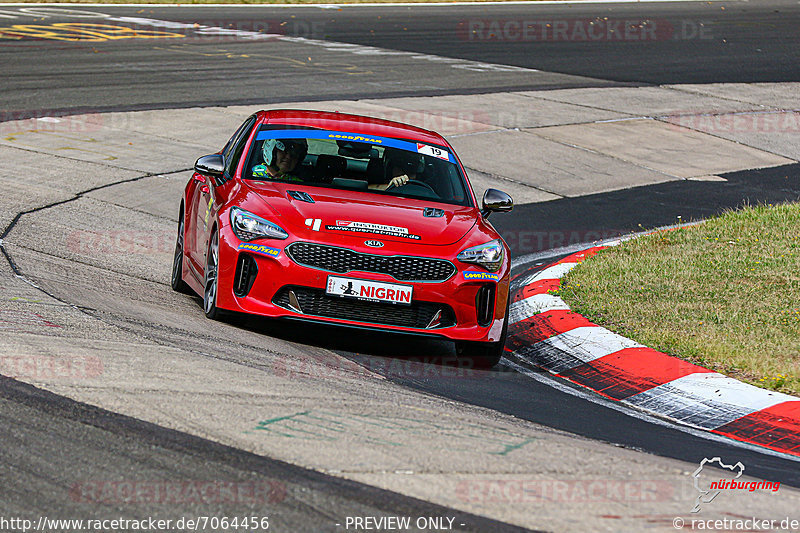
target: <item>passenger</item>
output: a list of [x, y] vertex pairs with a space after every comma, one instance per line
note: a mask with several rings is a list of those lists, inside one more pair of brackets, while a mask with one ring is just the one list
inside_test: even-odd
[[404, 185], [410, 180], [414, 180], [424, 171], [425, 165], [423, 155], [401, 149], [391, 148], [386, 148], [384, 153], [385, 169], [385, 173], [388, 183], [370, 185], [371, 189], [385, 190]]
[[306, 139], [267, 139], [263, 145], [262, 152], [264, 163], [254, 166], [252, 170], [253, 177], [262, 177], [290, 181], [309, 181], [311, 172], [300, 165], [308, 152], [308, 145]]

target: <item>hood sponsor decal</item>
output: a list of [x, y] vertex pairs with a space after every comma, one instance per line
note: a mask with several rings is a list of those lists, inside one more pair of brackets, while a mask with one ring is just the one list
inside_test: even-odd
[[465, 280], [473, 281], [476, 280], [486, 280], [499, 281], [500, 277], [499, 274], [479, 271], [464, 271], [463, 274]]
[[281, 250], [277, 248], [270, 247], [265, 245], [258, 244], [244, 243], [240, 243], [238, 247], [239, 250], [245, 250], [265, 255], [272, 257], [276, 257], [280, 255]]
[[371, 223], [350, 221], [343, 221], [337, 220], [335, 225], [326, 225], [325, 228], [332, 231], [344, 231], [360, 233], [368, 233], [392, 236], [415, 240], [421, 240], [420, 236], [409, 233], [408, 228], [399, 227], [387, 225]]
[[319, 231], [321, 224], [321, 219], [313, 219], [309, 218], [305, 220], [305, 225], [310, 227], [313, 231]]

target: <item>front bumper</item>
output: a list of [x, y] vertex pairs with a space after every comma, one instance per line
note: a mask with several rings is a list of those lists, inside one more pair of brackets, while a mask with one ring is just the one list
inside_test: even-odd
[[[451, 340], [466, 341], [496, 342], [500, 339], [508, 295], [508, 263], [498, 273], [499, 280], [465, 279], [464, 272], [474, 272], [480, 269], [472, 265], [467, 268], [455, 261], [456, 272], [445, 281], [433, 282], [402, 281], [386, 274], [358, 271], [346, 273], [331, 272], [298, 264], [289, 257], [286, 248], [294, 242], [291, 238], [285, 241], [261, 240], [246, 244], [244, 249], [239, 249], [240, 242], [228, 227], [223, 227], [220, 237], [220, 257], [218, 307], [255, 315], [312, 320], [317, 322], [363, 327], [371, 329], [440, 336]], [[329, 275], [414, 286], [411, 306], [364, 301], [327, 295], [325, 291]], [[343, 245], [338, 246], [358, 252], [382, 255], [432, 256], [403, 250], [391, 250], [377, 254], [372, 250], [361, 250]]]

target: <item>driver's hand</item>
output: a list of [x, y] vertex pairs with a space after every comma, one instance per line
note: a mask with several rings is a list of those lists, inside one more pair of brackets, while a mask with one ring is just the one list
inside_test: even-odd
[[397, 187], [401, 186], [405, 184], [410, 180], [409, 176], [405, 175], [401, 175], [393, 178], [392, 179], [389, 183], [388, 187]]

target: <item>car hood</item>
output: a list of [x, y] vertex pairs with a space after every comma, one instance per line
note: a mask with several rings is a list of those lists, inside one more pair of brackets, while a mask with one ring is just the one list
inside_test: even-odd
[[[273, 220], [297, 238], [317, 241], [329, 239], [340, 242], [373, 240], [401, 242], [412, 244], [445, 245], [456, 243], [476, 224], [478, 213], [477, 208], [452, 205], [417, 199], [403, 198], [360, 191], [346, 190], [287, 183], [259, 181], [247, 181], [245, 185], [249, 195], [254, 194], [267, 203], [279, 218]], [[297, 199], [305, 194], [309, 195], [313, 202]]]

